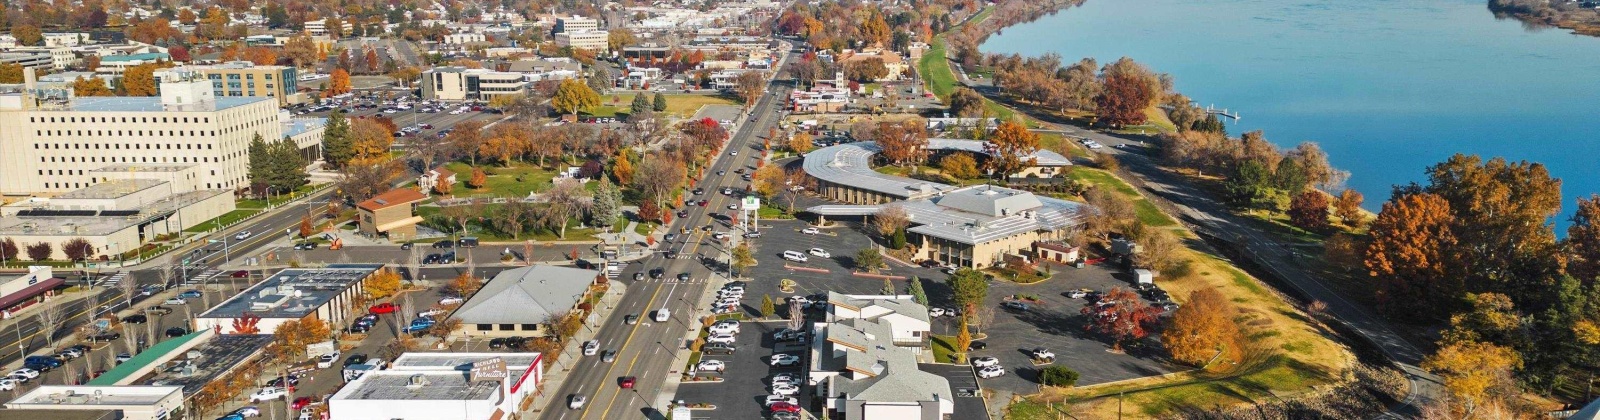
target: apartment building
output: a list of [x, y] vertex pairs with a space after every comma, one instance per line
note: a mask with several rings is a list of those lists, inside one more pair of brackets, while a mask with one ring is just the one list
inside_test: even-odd
[[559, 34], [568, 32], [585, 31], [594, 31], [599, 30], [599, 21], [591, 18], [576, 16], [557, 18], [553, 33]]
[[297, 92], [298, 77], [296, 67], [278, 65], [259, 66], [247, 61], [235, 61], [216, 65], [186, 66], [157, 71], [158, 75], [175, 72], [195, 72], [206, 76], [212, 83], [216, 97], [268, 97], [276, 99], [279, 106], [303, 102], [305, 97]]
[[555, 34], [555, 40], [558, 46], [586, 49], [594, 51], [606, 52], [609, 51], [609, 35], [607, 32], [595, 30], [588, 30], [584, 31], [568, 31]]
[[[329, 35], [327, 26], [328, 18], [314, 21], [308, 21], [304, 23], [304, 29], [307, 34], [314, 36], [325, 36]], [[347, 21], [341, 21], [341, 25], [342, 29], [341, 34], [349, 35], [353, 30], [353, 25]]]
[[505, 95], [524, 95], [529, 84], [521, 73], [499, 72], [486, 69], [471, 69], [456, 66], [452, 67], [436, 67], [421, 74], [423, 99], [447, 101], [488, 100], [496, 96]]
[[199, 188], [236, 190], [247, 186], [248, 143], [258, 134], [265, 139], [291, 138], [310, 158], [320, 157], [321, 119], [293, 119], [279, 112], [276, 100], [263, 97], [216, 97], [212, 81], [197, 72], [167, 72], [160, 78], [160, 97], [70, 97], [63, 92], [39, 90], [31, 73], [25, 75], [27, 88], [20, 92], [0, 95], [0, 127], [8, 128], [0, 131], [0, 195], [60, 194], [100, 182], [93, 170], [118, 164], [174, 164], [198, 166]]

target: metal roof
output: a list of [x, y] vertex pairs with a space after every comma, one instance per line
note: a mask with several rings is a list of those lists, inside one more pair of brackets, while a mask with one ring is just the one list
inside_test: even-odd
[[283, 270], [201, 314], [196, 318], [237, 318], [248, 312], [264, 318], [299, 318], [308, 315], [327, 303], [334, 297], [342, 293], [382, 268], [384, 264], [331, 264], [323, 268], [292, 268]]
[[827, 182], [875, 192], [904, 199], [927, 196], [952, 189], [956, 187], [940, 183], [918, 180], [879, 173], [871, 168], [871, 157], [883, 150], [873, 142], [853, 142], [818, 149], [805, 155], [802, 167], [808, 175]]
[[546, 322], [550, 316], [566, 312], [574, 306], [598, 276], [598, 271], [548, 265], [534, 265], [502, 271], [488, 282], [451, 316], [467, 324], [533, 324]]
[[[926, 149], [935, 150], [963, 151], [988, 155], [989, 153], [985, 146], [989, 142], [974, 140], [939, 138], [930, 138]], [[1070, 159], [1054, 151], [1040, 149], [1023, 157], [1037, 159], [1036, 166], [1066, 166], [1071, 165]]]
[[875, 214], [887, 206], [900, 206], [905, 210], [913, 226], [909, 232], [970, 244], [982, 243], [1009, 236], [1036, 230], [1056, 230], [1080, 224], [1084, 221], [1082, 211], [1087, 206], [1074, 202], [1035, 195], [1029, 192], [991, 185], [977, 185], [946, 192], [938, 196], [879, 205], [822, 205], [809, 208], [805, 211], [825, 216], [855, 216]]

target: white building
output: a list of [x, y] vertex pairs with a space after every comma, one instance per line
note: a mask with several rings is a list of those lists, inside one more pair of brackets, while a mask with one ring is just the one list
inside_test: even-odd
[[332, 264], [321, 268], [292, 268], [282, 270], [194, 318], [195, 328], [220, 328], [225, 334], [236, 334], [234, 321], [247, 315], [261, 318], [255, 325], [260, 334], [273, 334], [277, 327], [288, 321], [297, 321], [315, 318], [323, 321], [335, 328], [356, 316], [366, 313], [368, 308], [355, 305], [365, 292], [363, 282], [383, 268], [383, 264]]
[[919, 370], [915, 352], [890, 343], [893, 329], [887, 321], [852, 318], [829, 323], [814, 323], [811, 330], [810, 359], [806, 373], [815, 395], [823, 400], [825, 408], [838, 414], [832, 417], [847, 420], [882, 419], [913, 420], [939, 420], [954, 413], [953, 393], [948, 380], [941, 376]]
[[339, 420], [481, 420], [509, 418], [517, 413], [524, 402], [530, 399], [542, 381], [542, 353], [426, 353], [410, 352], [400, 355], [388, 370], [369, 371], [340, 388], [327, 402], [331, 418]]
[[[309, 35], [316, 36], [324, 36], [329, 35], [327, 24], [328, 18], [314, 21], [308, 21], [304, 23], [304, 29]], [[341, 21], [343, 29], [340, 34], [349, 35], [353, 30], [353, 25], [348, 21]]]
[[[56, 194], [87, 187], [104, 178], [93, 170], [114, 165], [195, 165], [195, 185], [200, 189], [236, 190], [247, 186], [248, 144], [257, 134], [267, 141], [289, 137], [312, 159], [319, 155], [322, 119], [291, 118], [279, 112], [277, 99], [265, 97], [216, 97], [212, 81], [196, 73], [173, 72], [160, 79], [160, 97], [69, 97], [66, 92], [31, 89], [0, 96], [0, 138], [0, 195]], [[36, 86], [29, 74], [27, 86]]]
[[113, 411], [119, 414], [118, 418], [125, 420], [169, 420], [177, 413], [182, 411], [184, 396], [180, 386], [98, 386], [44, 385], [28, 391], [5, 404], [5, 408], [14, 410]]
[[196, 167], [180, 165], [115, 165], [91, 171], [90, 175], [101, 179], [92, 185], [52, 197], [32, 197], [0, 208], [0, 235], [15, 240], [20, 248], [32, 244], [47, 243], [52, 245], [52, 259], [67, 260], [67, 244], [78, 239], [86, 240], [86, 253], [91, 259], [106, 258], [134, 250], [154, 238], [175, 233], [221, 216], [236, 208], [230, 189], [194, 189]]
[[916, 354], [921, 354], [929, 344], [931, 339], [929, 311], [926, 307], [913, 301], [911, 295], [849, 295], [829, 291], [828, 296], [828, 321], [833, 322], [850, 319], [863, 319], [877, 322], [888, 326], [892, 332], [892, 341], [894, 345], [906, 348]]
[[588, 30], [584, 31], [568, 31], [555, 34], [555, 40], [557, 44], [562, 47], [568, 47], [603, 52], [609, 51], [609, 35], [607, 32], [594, 30]]
[[562, 17], [557, 19], [554, 29], [554, 33], [560, 34], [560, 33], [580, 31], [594, 31], [599, 30], [599, 22], [595, 19], [578, 16], [571, 16], [569, 17]]
[[444, 36], [443, 40], [443, 44], [458, 45], [477, 42], [485, 42], [487, 39], [485, 35], [481, 33], [453, 33]]
[[88, 33], [43, 33], [44, 46], [49, 47], [69, 47], [78, 46], [91, 38]]
[[421, 76], [423, 98], [429, 100], [451, 101], [488, 100], [501, 95], [524, 95], [529, 85], [522, 73], [508, 72], [499, 72], [487, 69], [471, 69], [458, 67], [437, 67], [424, 72]]

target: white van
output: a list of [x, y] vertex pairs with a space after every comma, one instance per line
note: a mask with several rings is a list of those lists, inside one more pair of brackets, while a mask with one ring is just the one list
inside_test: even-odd
[[809, 258], [803, 253], [796, 251], [789, 250], [783, 252], [783, 258], [791, 261], [802, 262], [806, 262]]
[[670, 316], [669, 310], [665, 308], [660, 308], [662, 309], [657, 310], [654, 318], [655, 322], [667, 322]]

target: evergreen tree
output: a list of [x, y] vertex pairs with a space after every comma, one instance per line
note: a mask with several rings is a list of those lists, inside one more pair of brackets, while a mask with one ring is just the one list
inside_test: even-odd
[[334, 167], [341, 167], [355, 156], [354, 145], [350, 137], [350, 125], [348, 120], [341, 111], [335, 111], [330, 116], [326, 124], [322, 142], [324, 159], [328, 164]]
[[611, 226], [621, 213], [621, 192], [607, 177], [601, 176], [594, 198], [593, 205], [591, 209], [592, 219], [591, 224], [598, 226]]
[[888, 277], [884, 277], [884, 283], [881, 293], [887, 295], [895, 294], [896, 290], [892, 282]]
[[272, 169], [271, 154], [268, 146], [264, 141], [261, 135], [258, 132], [252, 139], [248, 147], [248, 157], [249, 159], [247, 173], [251, 185], [264, 185], [270, 183]]
[[653, 110], [656, 112], [664, 112], [667, 108], [667, 102], [666, 98], [662, 92], [658, 92], [654, 94], [653, 103]]
[[907, 287], [906, 294], [911, 295], [914, 302], [925, 306], [928, 305], [928, 301], [925, 290], [923, 288], [921, 279], [919, 277], [913, 276], [910, 280]]
[[890, 238], [890, 248], [898, 250], [904, 248], [907, 243], [906, 232], [904, 227], [898, 227], [894, 232]]
[[281, 194], [300, 188], [308, 183], [308, 175], [305, 169], [308, 163], [294, 142], [286, 137], [268, 146], [269, 166], [268, 184], [273, 187], [274, 192]]
[[652, 110], [652, 105], [649, 99], [647, 99], [644, 94], [635, 95], [630, 106], [630, 117], [643, 115]]

